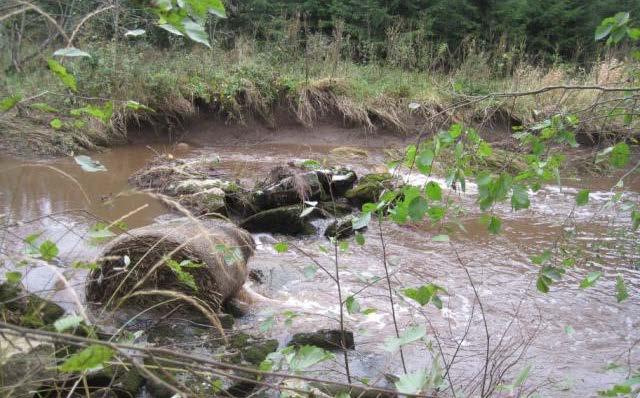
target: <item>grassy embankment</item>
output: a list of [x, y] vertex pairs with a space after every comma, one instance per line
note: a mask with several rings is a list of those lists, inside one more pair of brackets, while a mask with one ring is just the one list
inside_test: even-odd
[[[434, 130], [452, 120], [485, 127], [510, 119], [509, 124], [533, 123], [557, 113], [583, 111], [581, 129], [587, 131], [596, 124], [588, 122], [589, 117], [603, 111], [598, 107], [589, 109], [593, 104], [620, 97], [619, 93], [557, 90], [519, 97], [483, 97], [489, 93], [537, 90], [542, 87], [564, 85], [584, 85], [615, 86], [626, 79], [627, 66], [616, 61], [599, 62], [588, 72], [573, 66], [562, 65], [539, 67], [525, 63], [510, 66], [510, 73], [497, 74], [495, 58], [478, 51], [467, 51], [463, 61], [446, 72], [434, 70], [408, 70], [386, 64], [359, 64], [341, 59], [331, 47], [288, 57], [254, 50], [245, 43], [243, 47], [227, 50], [193, 47], [188, 50], [175, 49], [167, 51], [140, 45], [121, 45], [114, 51], [110, 44], [82, 46], [93, 58], [66, 59], [64, 65], [77, 81], [77, 92], [72, 92], [47, 68], [45, 59], [34, 62], [25, 71], [5, 76], [6, 84], [0, 95], [18, 94], [23, 98], [15, 109], [0, 115], [0, 137], [4, 148], [16, 153], [65, 154], [116, 144], [126, 140], [127, 128], [138, 123], [154, 123], [172, 130], [199, 111], [219, 114], [222, 120], [233, 123], [244, 123], [253, 118], [273, 127], [278, 125], [276, 111], [284, 110], [303, 126], [311, 126], [325, 115], [337, 116], [347, 125], [374, 131], [381, 129], [409, 135], [424, 128]], [[616, 133], [624, 117], [620, 116], [597, 121], [599, 130]], [[108, 117], [101, 120], [87, 112], [73, 116], [71, 111], [89, 105], [103, 107]], [[125, 105], [130, 99], [150, 107], [154, 111], [134, 110]], [[113, 105], [113, 113], [107, 108], [110, 101]], [[413, 110], [412, 103], [421, 105]]]

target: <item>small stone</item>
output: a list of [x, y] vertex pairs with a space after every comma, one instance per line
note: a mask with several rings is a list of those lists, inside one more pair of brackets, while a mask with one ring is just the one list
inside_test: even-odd
[[339, 240], [347, 238], [351, 236], [355, 233], [352, 222], [354, 216], [348, 216], [338, 219], [334, 220], [327, 228], [324, 233], [325, 237], [330, 238], [332, 237]]
[[[310, 345], [329, 350], [337, 350], [342, 349], [342, 333], [340, 330], [330, 329], [322, 329], [315, 332], [300, 333], [294, 334], [291, 340], [288, 344], [290, 346], [297, 346]], [[353, 332], [344, 330], [345, 340], [345, 348], [350, 349], [355, 349], [354, 337]]]
[[47, 341], [30, 338], [26, 338], [3, 334], [0, 338], [0, 381], [0, 391], [8, 397], [25, 397], [30, 396], [29, 392], [41, 387], [42, 381], [51, 379], [56, 376], [56, 359], [55, 355], [56, 349], [53, 343]]

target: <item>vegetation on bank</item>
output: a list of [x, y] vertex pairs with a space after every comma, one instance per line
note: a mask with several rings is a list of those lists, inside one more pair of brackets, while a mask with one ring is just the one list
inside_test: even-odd
[[[479, 126], [481, 131], [495, 127], [530, 126], [557, 114], [576, 114], [584, 143], [624, 139], [637, 130], [636, 91], [624, 92], [622, 88], [635, 88], [637, 65], [633, 52], [625, 53], [610, 46], [587, 62], [543, 62], [529, 56], [512, 57], [506, 41], [488, 47], [485, 41], [468, 36], [454, 53], [415, 51], [415, 45], [402, 40], [401, 30], [386, 28], [381, 43], [383, 56], [372, 59], [354, 56], [349, 21], [332, 25], [329, 30], [317, 21], [313, 30], [305, 18], [279, 18], [280, 35], [247, 34], [248, 25], [238, 22], [252, 13], [239, 8], [218, 26], [219, 19], [209, 20], [201, 39], [211, 47], [202, 46], [150, 26], [154, 19], [135, 8], [122, 5], [117, 12], [109, 9], [90, 18], [71, 31], [78, 33], [66, 48], [81, 48], [74, 56], [50, 56], [51, 51], [36, 49], [33, 43], [47, 36], [36, 26], [22, 33], [33, 40], [21, 45], [7, 45], [0, 57], [0, 73], [3, 79], [0, 94], [6, 111], [0, 117], [0, 132], [4, 148], [17, 153], [67, 154], [126, 141], [127, 128], [146, 122], [173, 130], [198, 112], [217, 114], [226, 122], [243, 123], [253, 119], [275, 128], [283, 109], [303, 126], [312, 126], [325, 116], [341, 119], [343, 124], [371, 131], [382, 129], [403, 134], [437, 130], [453, 121]], [[1, 24], [4, 37], [15, 37], [15, 20]], [[46, 48], [65, 47], [55, 37]], [[632, 25], [627, 16], [624, 27]]]

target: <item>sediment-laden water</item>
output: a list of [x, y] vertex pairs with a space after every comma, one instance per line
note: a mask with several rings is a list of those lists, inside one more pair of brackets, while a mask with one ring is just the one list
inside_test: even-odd
[[[416, 325], [428, 325], [427, 339], [433, 346], [413, 343], [403, 349], [408, 371], [431, 365], [439, 342], [448, 358], [458, 351], [450, 373], [453, 383], [462, 388], [477, 385], [486, 356], [486, 335], [481, 313], [485, 313], [490, 339], [490, 363], [495, 364], [496, 379], [502, 371], [510, 381], [524, 368], [532, 366], [525, 389], [537, 389], [547, 396], [591, 396], [626, 376], [625, 364], [640, 361], [640, 247], [637, 233], [630, 233], [628, 214], [608, 206], [616, 180], [586, 178], [567, 181], [564, 187], [547, 186], [531, 196], [532, 208], [514, 213], [507, 204], [494, 209], [504, 224], [502, 235], [492, 236], [479, 222], [474, 184], [468, 184], [466, 193], [447, 191], [452, 199], [470, 212], [459, 216], [463, 229], [450, 233], [451, 243], [432, 241], [442, 230], [426, 223], [399, 225], [385, 221], [381, 225], [400, 330]], [[87, 233], [94, 224], [121, 219], [130, 229], [171, 217], [171, 211], [148, 195], [131, 190], [126, 179], [158, 152], [173, 151], [170, 145], [155, 144], [116, 148], [92, 156], [109, 170], [95, 173], [83, 172], [72, 158], [32, 162], [0, 158], [0, 212], [4, 226], [0, 239], [2, 255], [10, 258], [22, 249], [25, 236], [38, 232], [60, 247], [59, 264], [22, 269], [28, 289], [54, 299], [71, 312], [83, 299], [85, 271], [69, 267], [74, 260], [88, 261], [99, 253], [100, 245], [92, 244]], [[330, 271], [336, 270], [332, 244], [321, 235], [301, 238], [256, 234], [257, 251], [249, 266], [262, 272], [263, 283], [248, 282], [251, 288], [269, 299], [255, 303], [250, 314], [239, 320], [236, 327], [253, 329], [273, 315], [276, 323], [267, 333], [285, 343], [293, 332], [338, 327], [338, 302], [335, 283], [320, 269], [310, 273], [311, 260], [294, 250], [278, 255], [271, 245], [285, 239], [306, 251]], [[384, 162], [384, 151], [392, 147], [403, 148], [401, 140], [343, 137], [335, 134], [326, 139], [319, 137], [301, 140], [292, 136], [237, 139], [220, 144], [201, 136], [190, 149], [174, 154], [182, 157], [219, 155], [221, 170], [249, 185], [276, 165], [303, 158], [351, 167], [360, 175], [374, 170]], [[383, 266], [381, 237], [375, 219], [365, 234], [365, 244], [361, 247], [351, 240], [348, 250], [337, 252], [343, 298], [354, 294], [362, 310], [371, 309], [370, 314], [346, 314], [346, 326], [355, 332], [356, 350], [349, 354], [354, 375], [374, 379], [381, 374], [402, 372], [399, 355], [384, 350], [384, 339], [395, 335]], [[572, 247], [579, 247], [590, 261], [579, 263], [545, 295], [537, 291], [535, 284], [538, 268], [529, 258], [563, 242], [560, 238], [575, 230]], [[422, 309], [401, 297], [400, 289], [433, 282], [445, 288], [442, 311], [430, 305]], [[330, 151], [346, 142], [368, 151], [368, 157], [335, 156]], [[623, 275], [630, 293], [629, 299], [618, 305], [614, 287], [617, 274]], [[590, 204], [576, 209], [568, 222], [578, 188], [591, 188]], [[604, 272], [593, 288], [580, 289], [578, 285], [588, 271]], [[636, 203], [640, 186], [638, 178], [626, 185]], [[480, 309], [465, 269], [469, 272], [483, 305]], [[285, 310], [295, 314], [290, 327], [285, 323]], [[404, 175], [410, 183], [421, 183], [421, 176]], [[622, 367], [605, 370], [612, 362]], [[330, 371], [341, 373], [339, 365]], [[479, 394], [468, 387], [467, 394]], [[60, 273], [69, 283], [60, 282]]]

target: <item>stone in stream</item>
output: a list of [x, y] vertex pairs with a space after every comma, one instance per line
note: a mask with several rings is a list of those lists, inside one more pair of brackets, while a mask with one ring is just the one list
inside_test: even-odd
[[273, 169], [265, 180], [257, 184], [252, 196], [252, 200], [254, 207], [258, 210], [264, 210], [301, 203], [303, 199], [313, 201], [321, 199], [326, 195], [316, 172], [312, 171], [299, 173], [294, 170], [281, 166]]
[[56, 377], [56, 349], [53, 343], [49, 341], [15, 336], [4, 333], [0, 337], [0, 391], [7, 397], [28, 397], [32, 395], [32, 391], [36, 390], [46, 381]]
[[320, 216], [319, 211], [315, 210], [305, 217], [300, 217], [304, 207], [300, 205], [293, 205], [291, 206], [285, 206], [262, 211], [247, 218], [240, 222], [239, 226], [251, 232], [266, 232], [279, 233], [293, 235], [310, 235], [316, 232], [315, 228], [309, 221], [312, 216]]
[[316, 172], [325, 192], [330, 200], [332, 194], [334, 199], [344, 196], [347, 190], [352, 188], [357, 179], [357, 176], [355, 172], [349, 169], [342, 167], [331, 167], [333, 168], [317, 170]]
[[[354, 218], [353, 216], [345, 216], [347, 217], [340, 218], [333, 221], [329, 224], [324, 233], [325, 237], [330, 238], [334, 238], [339, 240], [344, 239], [351, 236], [355, 233], [352, 222]], [[366, 228], [365, 227], [358, 230], [362, 230]]]
[[[149, 359], [145, 359], [145, 364], [151, 366], [165, 366], [173, 369], [165, 371], [181, 385], [189, 389], [198, 396], [213, 396], [222, 391], [233, 392], [233, 396], [246, 396], [257, 386], [250, 379], [255, 379], [256, 374], [233, 371], [233, 373], [249, 380], [239, 382], [235, 382], [229, 378], [220, 379], [212, 377], [198, 377], [187, 371], [181, 371], [175, 370], [175, 365], [169, 362], [165, 362], [161, 357], [154, 362]], [[278, 349], [278, 341], [274, 339], [265, 339], [248, 335], [244, 333], [237, 333], [229, 337], [229, 345], [218, 347], [223, 351], [219, 354], [224, 362], [252, 367], [256, 367], [271, 353]], [[157, 398], [171, 398], [175, 393], [152, 378], [147, 378], [147, 389]], [[148, 368], [162, 380], [168, 380], [166, 374], [158, 369]], [[185, 340], [185, 344], [190, 343]]]
[[364, 176], [358, 181], [354, 187], [350, 189], [345, 193], [345, 197], [349, 199], [353, 203], [358, 206], [360, 206], [365, 203], [374, 203], [378, 201], [383, 190], [392, 188], [392, 175], [388, 173], [381, 173], [379, 174], [369, 174]]
[[0, 310], [4, 319], [12, 323], [27, 327], [39, 327], [49, 325], [65, 314], [64, 309], [57, 304], [41, 298], [34, 294], [29, 293], [20, 285], [5, 282], [0, 285]]
[[[342, 333], [340, 330], [330, 329], [321, 329], [315, 332], [297, 333], [293, 335], [291, 341], [287, 344], [290, 346], [299, 346], [310, 345], [329, 350], [337, 350], [342, 349]], [[344, 330], [345, 340], [345, 348], [350, 349], [355, 349], [354, 337], [353, 332]]]
[[[112, 396], [120, 398], [128, 398], [138, 396], [139, 391], [145, 382], [144, 378], [133, 365], [114, 364], [108, 365], [101, 369], [87, 375], [87, 383], [92, 391], [98, 389], [100, 394], [108, 393]], [[92, 397], [96, 394], [95, 392]]]
[[339, 198], [334, 201], [319, 202], [317, 206], [320, 209], [328, 215], [335, 217], [343, 217], [348, 215], [353, 212], [353, 207], [348, 203], [346, 199], [342, 198]]

